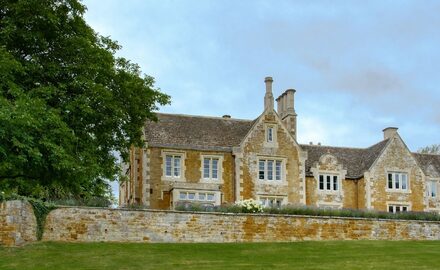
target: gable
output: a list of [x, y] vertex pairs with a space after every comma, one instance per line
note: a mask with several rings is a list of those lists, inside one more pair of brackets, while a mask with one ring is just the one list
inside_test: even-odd
[[327, 155], [333, 155], [346, 171], [347, 170], [346, 178], [351, 179], [357, 179], [363, 177], [364, 172], [370, 168], [373, 163], [384, 149], [388, 141], [389, 140], [385, 140], [367, 148], [355, 148], [337, 147], [314, 145], [301, 145], [301, 148], [308, 153], [308, 157], [306, 161], [306, 176], [312, 176], [311, 168], [323, 158]]
[[370, 171], [375, 171], [381, 168], [402, 169], [415, 168], [420, 169], [416, 160], [404, 142], [398, 134], [389, 139], [384, 149], [371, 166]]
[[265, 125], [273, 125], [277, 127], [277, 130], [282, 132], [294, 146], [299, 148], [299, 145], [295, 139], [282, 122], [278, 114], [273, 110], [265, 110], [254, 122], [252, 126], [240, 144], [241, 148], [248, 142], [255, 132], [261, 132]]
[[435, 178], [439, 178], [440, 176], [440, 155], [436, 154], [429, 154], [413, 153], [413, 155], [416, 159], [419, 165], [423, 171], [425, 175], [431, 177]]

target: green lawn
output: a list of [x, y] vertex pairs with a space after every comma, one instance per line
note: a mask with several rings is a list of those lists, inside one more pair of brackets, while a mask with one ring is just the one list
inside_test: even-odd
[[66, 244], [58, 243], [38, 243], [19, 248], [0, 248], [0, 269], [139, 269], [309, 269], [440, 269], [440, 241], [324, 241], [322, 242], [265, 243], [233, 244], [149, 244], [115, 243]]

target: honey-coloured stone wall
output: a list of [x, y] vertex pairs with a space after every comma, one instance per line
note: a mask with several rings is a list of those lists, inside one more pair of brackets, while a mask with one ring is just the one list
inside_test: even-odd
[[51, 211], [47, 218], [43, 241], [90, 242], [102, 241], [107, 242], [168, 242], [172, 243], [193, 242], [275, 242], [310, 240], [440, 240], [440, 222], [407, 221], [352, 218], [318, 217], [280, 215], [252, 214], [200, 213], [154, 210], [128, 210], [89, 208], [61, 208]]
[[19, 246], [29, 242], [33, 242], [37, 240], [36, 233], [37, 223], [32, 207], [29, 203], [17, 200], [12, 201], [8, 201], [0, 203], [0, 246]]
[[[272, 110], [262, 115], [260, 121], [256, 124], [243, 142], [242, 149], [240, 184], [240, 199], [257, 199], [261, 196], [281, 196], [286, 198], [286, 203], [305, 204], [304, 200], [305, 196], [304, 184], [305, 180], [302, 176], [300, 170], [304, 168], [300, 161], [300, 148], [294, 141], [289, 133], [281, 124], [276, 115]], [[258, 163], [259, 159], [284, 159], [285, 172], [281, 173], [286, 176], [281, 182], [271, 181], [273, 182], [259, 180], [258, 172], [259, 172]], [[275, 129], [275, 143], [271, 145], [266, 143], [266, 129], [269, 125]]]
[[[170, 191], [173, 187], [176, 188], [193, 189], [198, 190], [202, 189], [209, 190], [219, 190], [222, 195], [222, 199], [221, 203], [234, 203], [234, 162], [232, 154], [229, 152], [207, 151], [187, 150], [177, 150], [151, 147], [149, 150], [148, 177], [149, 181], [149, 206], [154, 209], [171, 209], [171, 195]], [[164, 180], [163, 169], [163, 152], [172, 152], [181, 153], [183, 157], [182, 161], [184, 181], [172, 181]], [[206, 183], [202, 181], [202, 155], [211, 156], [216, 156], [221, 157], [222, 161], [221, 165], [222, 177], [221, 181]]]
[[[423, 173], [414, 157], [407, 148], [399, 136], [394, 136], [391, 140], [388, 146], [369, 172], [369, 182], [366, 184], [369, 185], [370, 192], [366, 191], [365, 196], [370, 196], [370, 202], [371, 206], [366, 208], [382, 211], [388, 211], [387, 204], [396, 204], [409, 205], [409, 210], [414, 211], [425, 211], [425, 201], [424, 197], [425, 191], [425, 185]], [[408, 190], [404, 191], [398, 190], [388, 190], [387, 185], [387, 172], [405, 172], [408, 176]]]

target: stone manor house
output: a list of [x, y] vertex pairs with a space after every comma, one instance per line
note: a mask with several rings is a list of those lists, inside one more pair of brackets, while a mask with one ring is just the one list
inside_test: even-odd
[[264, 99], [264, 111], [254, 120], [233, 119], [229, 116], [212, 117], [157, 113], [158, 122], [147, 122], [144, 129], [146, 148], [131, 148], [130, 163], [123, 166], [129, 180], [120, 184], [120, 205], [140, 204], [153, 209], [172, 209], [178, 204], [190, 202], [212, 205], [220, 205], [251, 198], [259, 201], [265, 206], [279, 206], [290, 204], [332, 208], [371, 209], [393, 212], [408, 211], [440, 211], [440, 196], [438, 189], [440, 178], [440, 155], [412, 153], [398, 133], [396, 128], [390, 127], [383, 130], [383, 140], [366, 148], [335, 147], [318, 145], [305, 145], [297, 143], [297, 116], [294, 105], [295, 90], [289, 89], [277, 98], [277, 110], [274, 109], [274, 98], [272, 92], [272, 77], [265, 77], [266, 91]]

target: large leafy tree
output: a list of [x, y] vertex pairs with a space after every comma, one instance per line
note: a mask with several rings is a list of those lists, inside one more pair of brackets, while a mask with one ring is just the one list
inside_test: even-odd
[[109, 189], [105, 179], [114, 179], [119, 169], [114, 153], [120, 153], [125, 159], [130, 145], [142, 145], [142, 127], [147, 119], [155, 119], [154, 111], [159, 103], [163, 105], [169, 102], [169, 97], [155, 88], [153, 77], [142, 75], [138, 66], [114, 54], [121, 48], [116, 42], [95, 32], [84, 20], [83, 15], [86, 9], [78, 0], [0, 0], [0, 190], [14, 190], [23, 195], [43, 197], [84, 196], [104, 196]]

